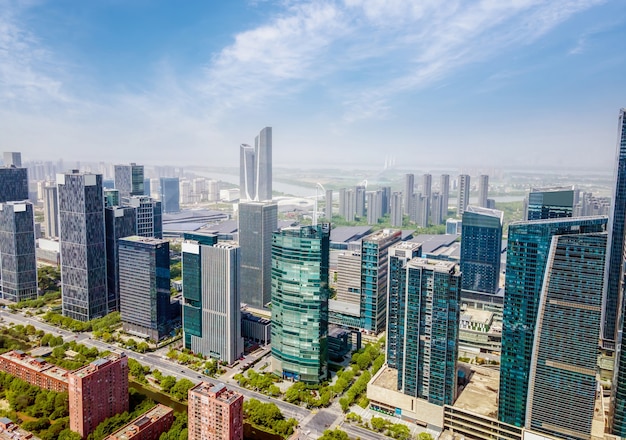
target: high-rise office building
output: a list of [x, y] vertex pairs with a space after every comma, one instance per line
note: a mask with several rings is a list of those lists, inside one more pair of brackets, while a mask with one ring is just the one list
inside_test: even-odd
[[458, 178], [458, 187], [457, 210], [457, 217], [462, 217], [465, 210], [469, 204], [470, 187], [471, 181], [470, 176], [461, 174]]
[[103, 198], [102, 175], [74, 171], [57, 175], [59, 210], [62, 304], [63, 314], [74, 319], [86, 321], [103, 316], [107, 313], [107, 284], [104, 203]]
[[478, 206], [484, 208], [488, 208], [488, 201], [489, 179], [488, 175], [479, 175], [478, 196]]
[[68, 373], [68, 389], [69, 399], [70, 429], [85, 438], [102, 422], [107, 418], [128, 411], [129, 407], [128, 374], [128, 359], [123, 352], [121, 355], [113, 355], [95, 360], [88, 365]]
[[526, 220], [534, 220], [572, 217], [573, 213], [575, 191], [570, 187], [553, 187], [549, 188], [532, 188], [526, 200]]
[[337, 256], [337, 271], [336, 300], [355, 305], [360, 306], [361, 296], [361, 256], [360, 252], [352, 251], [347, 251]]
[[46, 233], [46, 236], [50, 238], [59, 236], [59, 218], [58, 220], [59, 213], [58, 209], [57, 186], [45, 186], [44, 191], [43, 205], [44, 207], [44, 217]]
[[188, 440], [243, 440], [243, 426], [244, 422], [243, 409], [244, 396], [229, 389], [222, 383], [201, 382], [188, 391]]
[[272, 201], [272, 127], [265, 127], [255, 139], [255, 148], [245, 144], [240, 145], [240, 199], [246, 201]]
[[180, 197], [179, 178], [168, 178], [164, 177], [160, 179], [160, 196], [162, 207], [162, 213], [174, 213], [180, 211], [180, 204], [179, 206]]
[[386, 325], [388, 263], [388, 254], [390, 246], [401, 240], [401, 230], [385, 229], [374, 233], [362, 239], [361, 262], [361, 295], [360, 314], [362, 323], [361, 327], [365, 330], [377, 334], [385, 330]]
[[105, 208], [106, 265], [107, 281], [107, 304], [108, 312], [116, 311], [120, 311], [120, 287], [119, 264], [119, 243], [122, 238], [132, 236], [136, 234], [136, 213], [134, 208], [130, 207], [113, 206]]
[[21, 154], [20, 152], [3, 152], [3, 165], [6, 167], [11, 167], [20, 168], [22, 167]]
[[9, 201], [21, 201], [29, 199], [28, 182], [28, 174], [26, 168], [18, 168], [10, 166], [11, 167], [0, 167], [0, 204]]
[[526, 420], [526, 428], [557, 438], [586, 440], [591, 438], [597, 389], [596, 373], [598, 358], [598, 337], [600, 333], [602, 294], [607, 238], [607, 232], [600, 233], [554, 236], [549, 248], [543, 286], [538, 304], [536, 328], [529, 374], [529, 384]]
[[143, 237], [163, 238], [162, 213], [162, 203], [147, 196], [132, 196], [127, 199], [127, 205], [136, 209], [136, 234]]
[[412, 209], [413, 196], [415, 184], [415, 178], [414, 174], [405, 174], [405, 186], [403, 195], [404, 205], [404, 215], [411, 215]]
[[105, 207], [111, 207], [120, 206], [121, 203], [119, 190], [115, 189], [104, 189], [104, 197]]
[[188, 240], [183, 243], [183, 253], [200, 256], [194, 259], [186, 258], [183, 263], [184, 281], [190, 281], [189, 287], [184, 289], [184, 299], [191, 302], [188, 312], [194, 312], [185, 315], [184, 319], [193, 319], [199, 316], [201, 321], [199, 325], [190, 323], [184, 325], [186, 347], [193, 351], [231, 364], [243, 355], [243, 341], [241, 333], [240, 264], [240, 247], [230, 242], [221, 242], [210, 245], [204, 244], [200, 241]]
[[366, 190], [365, 186], [357, 185], [354, 190], [355, 204], [354, 202], [355, 210], [355, 215], [360, 218], [362, 218], [365, 216], [366, 194]]
[[449, 200], [450, 180], [450, 176], [447, 174], [442, 174], [440, 177], [440, 185], [441, 205], [440, 203], [441, 209], [441, 215], [442, 223], [447, 218], [448, 214]]
[[421, 256], [421, 244], [413, 242], [402, 242], [391, 247], [389, 251], [389, 270], [387, 292], [388, 290], [386, 349], [386, 360], [389, 367], [398, 369], [398, 350], [403, 345], [398, 343], [399, 339], [405, 333], [405, 329], [401, 325], [404, 321], [404, 316], [400, 316], [401, 305], [399, 301], [404, 300], [404, 293], [406, 278], [405, 264], [413, 258]]
[[254, 308], [261, 309], [266, 307], [271, 300], [271, 266], [272, 244], [272, 234], [277, 228], [277, 205], [267, 202], [246, 202], [239, 204], [239, 224], [238, 228], [241, 257], [241, 301]]
[[25, 300], [37, 298], [37, 274], [35, 248], [34, 217], [33, 205], [25, 200], [20, 202], [12, 202], [0, 203], [0, 278], [2, 298], [9, 301], [17, 302]]
[[394, 192], [391, 196], [390, 203], [390, 220], [391, 226], [397, 228], [402, 227], [403, 223], [402, 198], [402, 193], [398, 192]]
[[406, 394], [440, 406], [453, 404], [457, 389], [457, 366], [460, 304], [460, 274], [457, 265], [453, 262], [422, 259], [418, 257], [411, 260], [405, 264], [405, 271], [398, 290], [397, 327], [401, 330], [397, 336], [397, 349], [398, 389]]
[[144, 166], [133, 163], [127, 165], [114, 165], [114, 181], [115, 187], [119, 192], [121, 198], [132, 196], [139, 196], [144, 195], [145, 190], [144, 183]]
[[151, 195], [151, 179], [147, 178], [144, 178], [144, 194], [142, 195], [149, 196]]
[[462, 289], [466, 291], [494, 294], [498, 291], [499, 286], [502, 243], [503, 217], [503, 212], [480, 207], [468, 206], [465, 211], [462, 218], [461, 252], [460, 263], [462, 278]]
[[333, 208], [332, 204], [333, 202], [333, 191], [331, 190], [326, 190], [325, 193], [325, 217], [329, 222], [332, 218]]
[[272, 350], [272, 370], [278, 376], [308, 383], [317, 384], [327, 379], [328, 373], [328, 310], [329, 290], [328, 286], [329, 264], [329, 242], [330, 228], [329, 224], [319, 224], [315, 226], [306, 226], [283, 229], [273, 234], [272, 255], [272, 326], [271, 330]]
[[527, 407], [530, 365], [536, 334], [535, 330], [537, 319], [540, 295], [544, 282], [553, 237], [558, 236], [605, 232], [607, 217], [586, 217], [584, 218], [560, 219], [514, 222], [509, 225], [508, 236], [502, 340], [498, 417], [500, 421], [521, 427], [525, 426]]
[[119, 260], [119, 307], [123, 328], [125, 332], [158, 341], [167, 336], [170, 331], [169, 325], [170, 317], [170, 269], [169, 242], [164, 240], [137, 236], [128, 236], [119, 240], [118, 248]]

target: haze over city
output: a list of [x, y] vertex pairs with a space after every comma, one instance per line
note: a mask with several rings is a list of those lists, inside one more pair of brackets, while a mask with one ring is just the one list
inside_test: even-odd
[[471, 166], [531, 167], [558, 166], [613, 170], [617, 112], [626, 100], [623, 78], [626, 56], [620, 48], [626, 33], [626, 4], [618, 0], [437, 2], [379, 1], [280, 1], [186, 2], [184, 6], [166, 1], [105, 2], [0, 1], [0, 126], [3, 150], [21, 150], [26, 160], [52, 160], [61, 157], [79, 160], [236, 166], [239, 144], [252, 142], [251, 134], [264, 125], [274, 126], [274, 162], [276, 166], [382, 166], [388, 154], [402, 167]]

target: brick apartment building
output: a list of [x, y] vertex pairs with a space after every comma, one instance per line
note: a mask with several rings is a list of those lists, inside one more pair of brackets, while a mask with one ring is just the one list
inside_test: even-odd
[[174, 413], [173, 408], [160, 404], [140, 416], [119, 430], [104, 439], [107, 440], [158, 440], [161, 434], [169, 430], [174, 420]]
[[189, 390], [188, 397], [188, 440], [243, 440], [243, 395], [227, 389], [225, 385], [206, 382], [202, 382]]
[[41, 388], [58, 392], [68, 392], [68, 371], [47, 362], [41, 358], [34, 358], [19, 350], [13, 350], [0, 355], [0, 370]]

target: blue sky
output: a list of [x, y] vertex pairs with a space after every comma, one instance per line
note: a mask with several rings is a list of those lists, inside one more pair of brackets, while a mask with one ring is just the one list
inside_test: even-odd
[[626, 3], [622, 0], [410, 0], [230, 1], [212, 0], [179, 2], [160, 0], [0, 0], [0, 149], [22, 151], [24, 159], [65, 159], [231, 166], [238, 164], [238, 144], [251, 143], [262, 126], [274, 127], [274, 163], [278, 166], [382, 166], [386, 156], [395, 156], [397, 166], [427, 170], [431, 167], [582, 167], [612, 169], [615, 152], [618, 109], [626, 105]]

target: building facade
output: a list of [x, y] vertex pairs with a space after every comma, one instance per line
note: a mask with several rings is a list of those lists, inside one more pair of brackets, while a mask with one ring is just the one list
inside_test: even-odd
[[498, 417], [500, 421], [521, 427], [525, 426], [526, 418], [530, 365], [534, 344], [538, 310], [540, 296], [544, 281], [550, 248], [554, 236], [571, 235], [590, 233], [600, 233], [606, 231], [607, 217], [586, 217], [584, 218], [559, 219], [522, 222], [514, 222], [509, 225], [508, 238], [504, 306], [503, 310], [501, 368], [498, 407]]
[[498, 291], [499, 286], [502, 242], [503, 218], [504, 212], [490, 209], [468, 206], [462, 218], [461, 253], [460, 263], [462, 276], [462, 289], [475, 292], [494, 294]]
[[272, 371], [281, 377], [314, 384], [324, 381], [328, 375], [327, 363], [328, 359], [327, 337], [328, 333], [328, 310], [329, 290], [328, 285], [329, 263], [329, 240], [330, 228], [329, 224], [321, 224], [314, 226], [306, 226], [291, 228], [285, 228], [273, 234], [272, 257], [272, 326], [271, 330], [272, 348]]
[[392, 227], [402, 227], [403, 222], [402, 199], [402, 193], [398, 192], [394, 192], [391, 196], [390, 203], [390, 222]]
[[105, 208], [106, 259], [107, 283], [107, 302], [108, 312], [116, 311], [120, 311], [120, 286], [119, 263], [119, 243], [122, 238], [132, 236], [136, 234], [136, 212], [134, 208], [130, 207], [113, 206]]
[[19, 350], [13, 350], [0, 355], [0, 370], [29, 383], [44, 389], [59, 392], [68, 392], [68, 371], [47, 362], [40, 358], [34, 358]]
[[133, 163], [127, 165], [114, 165], [114, 181], [115, 189], [119, 190], [120, 196], [123, 198], [131, 196], [139, 196], [144, 195], [145, 190], [144, 183], [144, 166]]
[[120, 355], [111, 355], [106, 358], [100, 358], [83, 367], [68, 374], [69, 411], [70, 415], [70, 429], [85, 438], [105, 419], [129, 410], [128, 377], [128, 360], [124, 353]]
[[143, 237], [151, 237], [159, 239], [163, 239], [162, 207], [162, 203], [147, 196], [132, 196], [127, 199], [127, 205], [136, 209], [136, 234]]
[[326, 190], [325, 193], [325, 217], [329, 222], [332, 218], [333, 208], [333, 191], [331, 190]]
[[202, 382], [189, 390], [188, 395], [188, 440], [243, 440], [243, 425], [244, 421], [243, 412], [243, 395], [229, 389], [223, 384], [206, 382]]
[[442, 223], [447, 218], [448, 214], [449, 201], [450, 181], [450, 176], [447, 174], [442, 174], [440, 177], [440, 192], [441, 200], [440, 204], [441, 208], [441, 215]]
[[128, 236], [119, 240], [118, 244], [119, 252], [119, 295], [121, 318], [124, 331], [136, 335], [158, 341], [170, 334], [170, 269], [169, 242], [165, 240], [135, 236]]
[[488, 208], [488, 201], [489, 179], [489, 175], [481, 175], [479, 176], [478, 199], [478, 206], [484, 208]]
[[174, 409], [161, 404], [158, 404], [154, 407], [117, 431], [105, 438], [105, 440], [158, 440], [161, 434], [168, 431], [172, 425], [174, 420]]
[[240, 145], [240, 196], [243, 201], [272, 201], [272, 127], [264, 127], [255, 139], [255, 148], [245, 144]]
[[457, 210], [457, 217], [462, 217], [465, 210], [469, 204], [469, 198], [471, 187], [471, 180], [469, 175], [462, 174], [458, 176], [458, 187]]
[[63, 314], [74, 319], [85, 321], [106, 315], [108, 310], [104, 208], [102, 181], [102, 174], [80, 173], [77, 169], [69, 173], [57, 175], [59, 210], [62, 304]]
[[44, 189], [44, 196], [43, 200], [46, 237], [50, 238], [59, 237], [59, 216], [57, 192], [57, 186], [46, 186]]
[[6, 167], [0, 167], [0, 204], [9, 201], [23, 201], [29, 199], [28, 182], [28, 174], [26, 168]]
[[38, 294], [37, 285], [37, 274], [34, 223], [34, 210], [31, 202], [23, 201], [21, 202], [12, 202], [0, 203], [0, 278], [2, 298], [9, 301], [16, 302], [37, 298]]
[[179, 178], [162, 177], [160, 180], [160, 199], [163, 213], [174, 213], [180, 211], [180, 197]]
[[239, 220], [238, 226], [241, 257], [241, 301], [253, 308], [262, 309], [267, 307], [271, 300], [271, 266], [272, 244], [272, 234], [277, 228], [278, 208], [277, 204], [258, 202], [239, 203]]
[[570, 187], [553, 187], [549, 188], [532, 188], [526, 202], [527, 206], [526, 220], [537, 220], [559, 218], [567, 218], [572, 217], [573, 213], [575, 191]]

